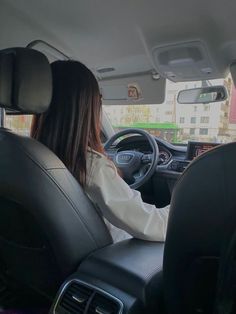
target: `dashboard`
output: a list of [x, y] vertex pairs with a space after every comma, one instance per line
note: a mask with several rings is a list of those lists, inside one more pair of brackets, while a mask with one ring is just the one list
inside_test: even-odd
[[[159, 150], [159, 161], [155, 173], [152, 177], [140, 190], [143, 200], [149, 203], [155, 204], [158, 207], [162, 207], [170, 203], [171, 196], [176, 182], [183, 172], [196, 157], [220, 144], [213, 143], [189, 142], [188, 144], [174, 145], [160, 138], [155, 137]], [[144, 137], [135, 135], [127, 137], [113, 144], [107, 152], [108, 156], [112, 159], [117, 152], [126, 151], [137, 151], [150, 156], [152, 155], [152, 151], [148, 142]]]
[[[159, 149], [159, 157], [158, 168], [163, 169], [165, 165], [166, 166], [170, 166], [171, 162], [176, 159], [181, 161], [186, 160], [187, 149], [187, 145], [182, 145], [180, 146], [171, 144], [161, 139], [156, 137], [156, 141], [158, 145]], [[110, 153], [123, 151], [128, 150], [133, 150], [144, 153], [145, 154], [152, 154], [152, 152], [149, 143], [141, 136], [131, 136], [122, 140], [117, 144], [111, 148], [111, 152]], [[171, 170], [170, 167], [169, 170]]]
[[[156, 137], [156, 141], [158, 145], [159, 149], [159, 159], [158, 166], [156, 172], [163, 175], [170, 176], [176, 178], [180, 175], [191, 162], [194, 159], [201, 154], [219, 145], [218, 143], [214, 143], [196, 142], [191, 141], [186, 144], [178, 145], [174, 145], [161, 139]], [[112, 146], [108, 152], [108, 155], [112, 156], [113, 153], [117, 153], [121, 151], [132, 150], [140, 152], [151, 156], [152, 152], [149, 143], [141, 136], [129, 136]]]
[[[163, 147], [159, 151], [159, 160], [158, 165], [162, 165], [167, 164], [170, 160], [172, 156], [171, 152], [167, 149]], [[144, 147], [133, 148], [132, 150], [140, 152], [151, 156], [152, 152], [148, 147], [142, 146]], [[126, 149], [121, 149], [117, 152], [124, 150]]]

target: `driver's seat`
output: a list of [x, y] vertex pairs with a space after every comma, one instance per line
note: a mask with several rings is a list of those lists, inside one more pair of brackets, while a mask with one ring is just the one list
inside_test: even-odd
[[[49, 149], [31, 138], [19, 136], [4, 128], [0, 128], [0, 275], [24, 285], [29, 286], [50, 297], [54, 295], [61, 282], [76, 269], [82, 259], [92, 252], [111, 243], [111, 237], [103, 221], [77, 182], [64, 165]], [[46, 57], [38, 51], [24, 48], [16, 48], [0, 51], [0, 106], [23, 113], [37, 114], [46, 110], [51, 100], [52, 88], [52, 82], [50, 65]]]

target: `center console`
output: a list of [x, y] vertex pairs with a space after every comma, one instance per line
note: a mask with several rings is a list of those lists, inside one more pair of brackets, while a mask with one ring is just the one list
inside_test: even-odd
[[[103, 248], [91, 254], [83, 261], [75, 272], [64, 283], [61, 287], [56, 297], [51, 310], [51, 314], [96, 314], [162, 314], [166, 313], [164, 306], [162, 274], [162, 268], [164, 247], [163, 243], [143, 241], [135, 239], [131, 239], [114, 244]], [[201, 154], [220, 144], [193, 142], [189, 142], [186, 159], [173, 159], [169, 166], [174, 173], [182, 173], [192, 160]]]
[[191, 161], [200, 155], [212, 149], [221, 144], [216, 143], [198, 142], [189, 141], [188, 144], [187, 151], [187, 155], [186, 159], [190, 161]]
[[186, 157], [185, 159], [173, 159], [169, 166], [169, 170], [171, 170], [175, 172], [182, 173], [185, 169], [195, 158], [208, 151], [212, 149], [221, 144], [217, 143], [197, 142], [191, 141], [188, 142]]
[[162, 275], [162, 268], [164, 245], [163, 243], [150, 242], [132, 239], [117, 243], [99, 250], [92, 254], [82, 262], [77, 271], [68, 278], [62, 286], [56, 298], [51, 310], [51, 314], [83, 313], [114, 314], [139, 314], [164, 313], [163, 300]]

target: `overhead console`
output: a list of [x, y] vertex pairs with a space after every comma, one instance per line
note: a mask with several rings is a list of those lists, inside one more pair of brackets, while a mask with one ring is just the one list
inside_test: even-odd
[[84, 260], [75, 273], [69, 278], [64, 283], [59, 291], [51, 310], [51, 314], [83, 313], [114, 314], [142, 314], [163, 313], [162, 280], [162, 267], [164, 244], [131, 239], [114, 244], [97, 251]]
[[193, 41], [187, 42], [174, 44], [163, 46], [158, 46], [153, 48], [152, 53], [154, 62], [158, 71], [160, 75], [172, 81], [176, 82], [187, 81], [206, 80], [218, 78], [222, 76], [219, 72], [214, 63], [208, 50], [206, 45], [200, 41]]

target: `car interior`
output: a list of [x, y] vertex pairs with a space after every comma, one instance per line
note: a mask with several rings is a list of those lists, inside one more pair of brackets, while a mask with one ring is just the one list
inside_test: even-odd
[[[236, 67], [235, 2], [231, 1], [157, 0], [70, 0], [2, 0], [0, 12], [1, 23], [0, 38], [0, 313], [103, 314], [145, 314], [236, 313], [236, 266], [236, 253], [231, 255], [236, 229], [235, 177], [236, 130], [233, 126], [236, 115], [236, 97], [233, 93], [236, 83]], [[160, 208], [170, 204], [170, 210], [166, 242], [151, 242], [134, 238], [114, 243], [103, 219], [80, 185], [58, 157], [46, 147], [29, 136], [29, 127], [32, 116], [48, 111], [52, 97], [52, 76], [50, 64], [56, 60], [77, 60], [82, 62], [96, 75], [102, 97], [103, 109], [101, 138], [107, 155], [122, 172], [125, 180], [131, 188], [139, 190], [144, 201]], [[195, 111], [212, 105], [209, 117], [214, 119], [218, 107], [228, 112], [219, 121], [223, 126], [208, 139], [206, 126], [200, 128], [199, 138], [186, 137], [180, 126], [191, 103]], [[152, 104], [174, 108], [168, 119], [153, 120]], [[175, 101], [168, 104], [168, 86], [179, 86], [177, 95], [172, 96]], [[130, 114], [126, 119], [120, 118], [116, 110], [131, 112], [136, 118], [129, 124]], [[13, 119], [28, 121], [27, 129], [19, 129]], [[219, 296], [228, 306], [218, 309]], [[231, 126], [227, 134], [222, 131], [227, 121]], [[193, 127], [188, 127], [189, 132], [193, 134]], [[230, 89], [226, 82], [232, 82]], [[145, 116], [147, 111], [150, 119]]]

